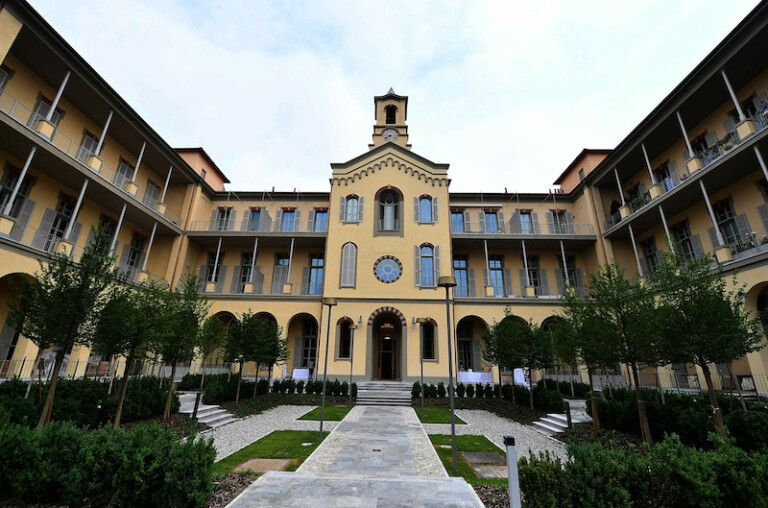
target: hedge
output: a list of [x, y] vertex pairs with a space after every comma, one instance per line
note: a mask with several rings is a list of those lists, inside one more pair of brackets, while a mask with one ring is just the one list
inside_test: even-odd
[[[564, 412], [563, 396], [560, 392], [549, 390], [540, 385], [533, 388], [534, 402], [534, 407], [542, 411], [551, 412]], [[498, 389], [490, 384], [468, 384], [458, 383], [454, 394], [460, 398], [498, 398]], [[437, 398], [445, 396], [445, 387], [442, 382], [436, 385], [424, 383], [424, 398]], [[529, 405], [529, 390], [521, 385], [514, 385], [516, 403], [525, 406]], [[512, 401], [513, 385], [509, 383], [502, 385], [502, 398]], [[418, 381], [413, 384], [411, 391], [412, 398], [419, 398], [421, 394], [421, 386]]]
[[0, 418], [0, 447], [3, 451], [3, 459], [0, 464], [0, 495], [14, 497], [29, 503], [64, 503], [74, 506], [124, 506], [201, 507], [206, 506], [212, 490], [212, 468], [216, 455], [212, 439], [177, 441], [171, 431], [165, 430], [155, 424], [130, 433], [108, 426], [91, 431], [76, 426], [68, 422], [53, 422], [41, 429], [31, 429], [27, 426], [10, 423], [7, 416]]
[[[318, 395], [322, 394], [323, 382], [318, 380], [297, 381], [291, 378], [281, 379], [274, 379], [270, 388], [268, 379], [263, 378], [258, 380], [257, 395], [265, 394], [269, 392], [284, 394], [303, 394], [301, 393]], [[228, 381], [226, 374], [207, 376], [204, 390], [203, 403], [208, 404], [218, 404], [235, 400], [237, 385], [237, 375], [231, 375]], [[327, 380], [326, 389], [326, 395], [343, 396], [348, 395], [350, 388], [348, 381]], [[243, 380], [241, 384], [240, 399], [252, 397], [254, 382]], [[351, 388], [353, 398], [357, 396], [357, 385], [353, 382]], [[199, 388], [199, 376], [196, 381]]]

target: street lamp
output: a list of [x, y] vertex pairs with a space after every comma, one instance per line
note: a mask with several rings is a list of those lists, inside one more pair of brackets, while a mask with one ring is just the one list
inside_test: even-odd
[[348, 404], [351, 408], [352, 402], [352, 383], [353, 367], [354, 345], [354, 340], [355, 330], [358, 329], [358, 326], [354, 324], [350, 324], [350, 370], [348, 391], [349, 397]]
[[457, 473], [456, 445], [455, 426], [454, 390], [453, 381], [451, 334], [450, 303], [450, 297], [449, 290], [457, 285], [456, 278], [452, 275], [445, 275], [438, 278], [438, 287], [445, 287], [446, 309], [446, 326], [448, 342], [449, 388], [449, 394], [451, 418], [452, 457], [453, 474]]
[[328, 305], [328, 315], [327, 328], [325, 352], [323, 383], [321, 405], [321, 412], [319, 436], [322, 439], [324, 417], [324, 413], [327, 379], [327, 369], [328, 355], [331, 320], [331, 310], [333, 306], [337, 305], [336, 299], [332, 298], [324, 298], [323, 305]]
[[424, 395], [423, 366], [424, 338], [424, 324], [428, 322], [426, 318], [416, 318], [415, 322], [420, 325], [420, 364], [421, 370], [420, 374], [421, 410], [421, 416], [422, 422], [424, 419]]

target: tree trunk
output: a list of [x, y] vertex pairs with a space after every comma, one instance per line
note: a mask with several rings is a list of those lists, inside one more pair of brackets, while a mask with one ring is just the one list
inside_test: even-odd
[[512, 369], [512, 403], [516, 405], [516, 397], [515, 393], [516, 389], [515, 370], [514, 366]]
[[665, 405], [665, 394], [663, 389], [660, 384], [660, 381], [659, 370], [657, 366], [655, 373], [657, 389], [660, 395], [662, 405]]
[[239, 363], [239, 370], [237, 383], [236, 394], [235, 402], [238, 403], [239, 401], [240, 392], [242, 376], [243, 367], [243, 363], [242, 359]]
[[121, 416], [126, 392], [127, 390], [129, 369], [133, 365], [134, 359], [131, 357], [127, 357], [123, 378], [121, 380], [118, 398], [118, 402], [114, 422], [114, 427], [119, 427], [120, 425]]
[[39, 347], [37, 352], [36, 357], [34, 361], [33, 368], [30, 372], [30, 379], [26, 391], [24, 399], [28, 399], [34, 379], [33, 374], [36, 367], [38, 371], [38, 382], [40, 382], [40, 371], [39, 364], [42, 352], [42, 351]]
[[169, 385], [169, 392], [167, 397], [163, 419], [166, 420], [170, 418], [171, 405], [173, 392], [175, 384], [176, 362], [174, 361], [171, 365], [172, 368], [170, 376]]
[[639, 378], [636, 365], [633, 362], [630, 366], [635, 388], [639, 419], [640, 423], [641, 435], [644, 442], [652, 443], [652, 439], [642, 396], [640, 389]]
[[203, 367], [202, 372], [200, 387], [200, 390], [203, 390], [204, 386], [204, 382], [206, 374], [205, 362], [203, 358], [202, 367]]
[[[570, 383], [571, 397], [575, 399], [574, 383], [573, 379], [573, 375], [571, 375], [570, 379]], [[574, 370], [577, 370], [575, 367]]]
[[[736, 386], [740, 401], [742, 411], [747, 412], [747, 409], [743, 394], [740, 383], [736, 379]], [[728, 371], [733, 383], [734, 375], [732, 369], [731, 364], [727, 364]]]
[[533, 392], [533, 387], [531, 386], [529, 390], [529, 395], [530, 409], [532, 410], [534, 409]]
[[268, 379], [267, 390], [267, 394], [269, 394], [270, 390], [271, 382], [272, 366], [274, 365], [271, 365], [268, 371]]
[[49, 422], [52, 409], [57, 381], [65, 353], [62, 347], [56, 354], [54, 367], [50, 387], [38, 422], [37, 429], [41, 428]]
[[[110, 381], [108, 387], [108, 395], [111, 395], [115, 377], [116, 373], [117, 367], [120, 364], [113, 358], [110, 359], [109, 367], [109, 371]], [[118, 364], [113, 367], [113, 363], [117, 363]]]
[[534, 407], [533, 396], [533, 387], [534, 387], [532, 379], [532, 371], [533, 370], [529, 369], [529, 398], [530, 408], [533, 412]]
[[498, 370], [499, 383], [498, 390], [498, 396], [501, 401], [502, 397], [502, 377], [501, 368], [499, 365]]
[[718, 433], [723, 441], [727, 443], [727, 438], [721, 412], [715, 394], [710, 370], [708, 364], [699, 364], [703, 371], [708, 388], [708, 394], [711, 407], [712, 405], [713, 415], [713, 419], [718, 431]]
[[252, 397], [254, 400], [256, 397], [257, 393], [257, 389], [259, 378], [259, 372], [260, 364], [256, 362], [256, 372], [254, 386]]
[[590, 388], [590, 394], [592, 409], [592, 415], [593, 423], [595, 431], [600, 431], [599, 417], [594, 390], [593, 377], [591, 368], [588, 365], [587, 369]]

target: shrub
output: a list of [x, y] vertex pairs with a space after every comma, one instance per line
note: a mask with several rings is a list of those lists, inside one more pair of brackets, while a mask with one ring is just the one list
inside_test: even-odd
[[426, 396], [429, 398], [434, 398], [438, 397], [438, 387], [435, 385], [431, 383], [427, 385], [426, 390]]
[[559, 458], [542, 453], [537, 457], [529, 450], [529, 457], [522, 456], [518, 461], [518, 474], [520, 488], [524, 496], [526, 507], [539, 508], [548, 508], [554, 506], [567, 506], [568, 493], [565, 478], [565, 473]]
[[341, 385], [340, 380], [336, 379], [331, 383], [330, 384], [330, 391], [333, 396], [339, 396], [341, 393]]
[[291, 378], [290, 378], [286, 380], [285, 381], [286, 389], [286, 393], [291, 394], [295, 393], [296, 387], [296, 381]]
[[296, 384], [296, 393], [298, 394], [302, 394], [304, 391], [305, 383], [303, 380], [299, 380]]
[[358, 389], [356, 381], [351, 384], [351, 394], [353, 398], [356, 398], [357, 396]]
[[483, 384], [481, 383], [476, 383], [475, 386], [475, 396], [478, 398], [483, 398], [484, 394]]
[[412, 398], [419, 398], [421, 395], [421, 387], [420, 383], [417, 381], [413, 383], [411, 391]]
[[282, 380], [277, 379], [273, 381], [271, 389], [272, 393], [283, 393], [284, 389]]
[[466, 386], [466, 393], [468, 398], [473, 398], [475, 393], [475, 389], [474, 385], [470, 384]]
[[464, 397], [466, 389], [466, 386], [462, 383], [458, 383], [456, 390], [456, 393], [458, 397]]
[[437, 386], [437, 396], [440, 398], [444, 398], [446, 395], [446, 390], [445, 386], [443, 382], [439, 382]]
[[268, 379], [259, 379], [257, 383], [257, 395], [264, 395], [268, 393], [269, 393], [269, 383], [270, 383]]
[[538, 386], [533, 389], [534, 407], [540, 410], [548, 412], [560, 412], [564, 411], [563, 398], [562, 394], [560, 392], [548, 390], [542, 387]]
[[341, 384], [341, 395], [343, 396], [347, 396], [349, 393], [349, 385], [347, 381], [343, 381]]
[[493, 398], [494, 396], [494, 390], [491, 384], [486, 384], [484, 387], [484, 397], [487, 398]]
[[314, 382], [313, 386], [313, 390], [315, 395], [320, 395], [322, 394], [323, 386], [323, 382], [318, 380]]
[[768, 447], [768, 411], [755, 409], [747, 412], [740, 411], [736, 411], [725, 417], [725, 423], [735, 441], [736, 446], [748, 451], [754, 451]]

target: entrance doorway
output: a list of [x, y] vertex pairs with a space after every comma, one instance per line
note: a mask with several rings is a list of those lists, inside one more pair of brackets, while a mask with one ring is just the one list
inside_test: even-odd
[[394, 380], [399, 378], [399, 357], [400, 335], [400, 325], [399, 321], [390, 319], [384, 319], [375, 327], [376, 339], [376, 347], [374, 353], [375, 374], [376, 379], [385, 380]]

